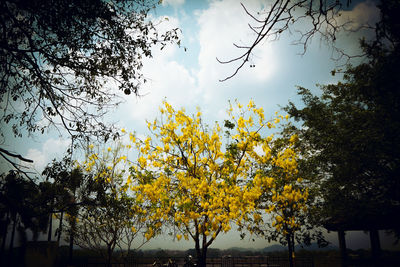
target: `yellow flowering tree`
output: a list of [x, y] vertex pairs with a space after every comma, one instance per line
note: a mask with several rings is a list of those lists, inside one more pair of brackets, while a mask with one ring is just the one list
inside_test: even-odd
[[202, 120], [200, 111], [191, 116], [187, 115], [184, 110], [176, 110], [165, 101], [160, 109], [161, 117], [147, 124], [152, 135], [142, 140], [137, 139], [133, 134], [129, 136], [139, 152], [137, 165], [131, 167], [132, 175], [139, 184], [131, 186], [132, 191], [139, 196], [137, 201], [150, 207], [147, 211], [149, 219], [159, 221], [148, 234], [148, 238], [161, 229], [161, 225], [173, 225], [176, 239], [190, 239], [194, 241], [199, 266], [205, 266], [206, 261], [207, 249], [220, 234], [228, 232], [233, 223], [240, 225], [249, 220], [249, 216], [256, 211], [256, 205], [263, 192], [270, 192], [274, 188], [273, 178], [264, 175], [260, 172], [253, 176], [255, 163], [261, 164], [271, 161], [279, 162], [284, 166], [291, 163], [279, 158], [283, 155], [273, 155], [268, 144], [273, 140], [271, 136], [262, 137], [266, 129], [274, 127], [274, 123], [279, 123], [279, 117], [274, 121], [265, 121], [263, 108], [257, 108], [251, 100], [247, 107], [242, 107], [238, 102], [236, 106], [230, 105], [228, 110], [229, 120], [225, 121], [225, 126], [229, 128], [227, 136], [227, 149], [223, 144], [224, 133], [218, 123], [211, 127], [207, 126]]
[[[311, 239], [317, 239], [316, 235], [321, 234], [317, 229], [314, 233], [314, 227], [308, 219], [308, 210], [313, 201], [309, 191], [311, 187], [309, 177], [303, 177], [306, 173], [300, 170], [301, 154], [298, 146], [299, 140], [297, 134], [289, 134], [283, 132], [280, 136], [273, 139], [269, 144], [270, 150], [272, 155], [271, 160], [260, 165], [255, 175], [268, 176], [272, 184], [272, 190], [268, 191], [264, 191], [258, 204], [258, 214], [253, 215], [253, 222], [249, 228], [255, 233], [265, 236], [269, 241], [273, 240], [288, 245], [290, 267], [294, 265], [294, 252], [295, 236], [298, 232], [297, 242], [309, 244]], [[269, 216], [261, 216], [266, 212]]]

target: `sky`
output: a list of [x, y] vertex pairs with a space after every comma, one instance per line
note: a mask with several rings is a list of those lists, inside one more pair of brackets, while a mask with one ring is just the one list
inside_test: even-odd
[[[292, 44], [299, 36], [294, 30], [290, 35], [287, 31], [277, 40], [269, 40], [260, 44], [255, 50], [249, 64], [245, 65], [236, 76], [224, 82], [219, 81], [233, 73], [238, 64], [221, 64], [215, 59], [228, 60], [240, 55], [241, 51], [232, 44], [247, 45], [256, 37], [247, 25], [254, 23], [241, 6], [238, 0], [166, 0], [149, 14], [151, 19], [157, 22], [159, 33], [175, 27], [180, 29], [181, 46], [171, 45], [161, 50], [157, 47], [153, 49], [153, 58], [144, 60], [143, 72], [148, 82], [142, 85], [139, 97], [132, 95], [124, 96], [125, 103], [108, 113], [106, 120], [114, 122], [120, 127], [139, 134], [147, 134], [146, 120], [154, 120], [158, 113], [162, 101], [166, 100], [176, 108], [184, 108], [189, 112], [194, 111], [196, 107], [200, 107], [204, 119], [209, 122], [224, 121], [229, 102], [237, 100], [246, 105], [252, 98], [256, 105], [265, 109], [266, 118], [271, 117], [290, 101], [300, 104], [296, 86], [302, 86], [318, 93], [317, 84], [327, 84], [337, 82], [341, 75], [332, 76], [330, 71], [346, 62], [333, 60], [334, 53], [331, 46], [316, 36], [311, 40], [304, 55], [302, 46]], [[33, 166], [39, 174], [44, 166], [68, 147], [69, 141], [65, 136], [60, 137], [57, 131], [51, 130], [43, 135], [37, 135], [29, 138], [17, 139], [6, 144], [11, 151], [17, 151], [24, 156], [36, 160]], [[360, 25], [370, 21], [375, 21], [379, 12], [372, 2], [361, 2], [353, 1], [353, 9], [345, 12], [342, 18], [350, 18], [355, 22], [351, 25]], [[341, 33], [335, 45], [344, 48], [348, 53], [358, 50], [358, 40], [362, 36], [358, 33]], [[247, 9], [254, 14], [263, 10], [263, 6], [268, 4], [268, 0], [246, 0], [245, 4]]]
[[[240, 55], [241, 51], [232, 44], [247, 45], [256, 37], [247, 25], [255, 23], [245, 12], [238, 0], [164, 0], [162, 4], [150, 13], [150, 19], [159, 22], [157, 27], [160, 32], [176, 27], [180, 29], [181, 46], [170, 45], [162, 50], [156, 47], [153, 51], [153, 58], [144, 60], [143, 72], [148, 81], [141, 87], [141, 97], [130, 95], [125, 98], [125, 103], [109, 113], [106, 119], [117, 123], [121, 128], [144, 135], [148, 134], [146, 120], [153, 121], [157, 115], [162, 101], [166, 100], [176, 108], [185, 108], [189, 113], [199, 107], [205, 120], [210, 123], [224, 120], [229, 101], [238, 101], [246, 105], [252, 98], [257, 106], [263, 107], [267, 118], [271, 117], [290, 101], [300, 105], [300, 100], [297, 94], [297, 86], [302, 86], [318, 93], [317, 84], [325, 84], [334, 83], [341, 79], [340, 75], [331, 76], [331, 70], [346, 62], [331, 59], [335, 55], [331, 46], [316, 36], [309, 43], [306, 53], [301, 55], [304, 47], [292, 44], [299, 37], [294, 30], [290, 33], [286, 32], [277, 40], [268, 40], [262, 43], [256, 48], [249, 64], [245, 65], [236, 76], [224, 82], [218, 81], [233, 73], [237, 65], [233, 64], [221, 64], [215, 59], [228, 60]], [[47, 164], [55, 157], [60, 158], [68, 146], [69, 140], [53, 131], [33, 138], [15, 140], [8, 149], [21, 153], [24, 157], [34, 159], [33, 169], [40, 173]], [[368, 22], [373, 23], [380, 15], [372, 1], [352, 1], [352, 5], [341, 15], [343, 20], [350, 18], [353, 22], [348, 26], [355, 28]], [[236, 232], [218, 237], [212, 247], [216, 248], [243, 247], [261, 248], [268, 245], [264, 239], [258, 239], [254, 242], [247, 239], [241, 240]], [[336, 45], [351, 53], [357, 52], [359, 39], [364, 32], [347, 33], [339, 33]], [[163, 236], [148, 243], [144, 248], [161, 248], [180, 249], [191, 248], [194, 244], [183, 241], [173, 242], [169, 236]], [[269, 0], [248, 0], [243, 2], [248, 10], [254, 14], [263, 11], [263, 7], [268, 6]], [[363, 233], [358, 233], [359, 237], [350, 242], [349, 246], [369, 246]], [[299, 29], [305, 25], [298, 25]], [[334, 236], [332, 240], [337, 243]]]

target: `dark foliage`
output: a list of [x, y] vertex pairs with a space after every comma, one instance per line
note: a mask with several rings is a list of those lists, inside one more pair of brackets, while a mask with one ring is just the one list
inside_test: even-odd
[[348, 68], [344, 73], [344, 81], [336, 84], [321, 86], [322, 96], [315, 96], [307, 89], [299, 87], [299, 93], [306, 107], [298, 108], [291, 102], [285, 109], [296, 119], [303, 123], [297, 130], [300, 134], [301, 140], [308, 151], [308, 166], [310, 171], [320, 178], [321, 195], [325, 203], [320, 214], [328, 227], [340, 227], [348, 230], [389, 229], [398, 228], [399, 222], [396, 215], [400, 210], [400, 138], [400, 77], [399, 20], [396, 15], [400, 8], [399, 1], [381, 1], [382, 20], [377, 24], [377, 39], [369, 43], [363, 41], [361, 45], [366, 54], [366, 62], [357, 66]]
[[[26, 133], [30, 135], [36, 132], [43, 133], [51, 126], [66, 130], [73, 139], [102, 138], [106, 140], [115, 136], [112, 127], [103, 123], [102, 116], [121, 101], [118, 90], [128, 95], [132, 93], [139, 96], [139, 86], [146, 81], [141, 71], [143, 58], [151, 56], [151, 48], [158, 44], [162, 46], [178, 39], [176, 29], [159, 34], [147, 14], [156, 3], [152, 1], [136, 0], [132, 1], [124, 0], [76, 0], [72, 1], [56, 0], [8, 0], [0, 2], [0, 88], [1, 108], [0, 121], [11, 128], [14, 136], [19, 137]], [[3, 157], [14, 157], [2, 150], [0, 152]], [[2, 127], [0, 134], [3, 139], [5, 134]]]

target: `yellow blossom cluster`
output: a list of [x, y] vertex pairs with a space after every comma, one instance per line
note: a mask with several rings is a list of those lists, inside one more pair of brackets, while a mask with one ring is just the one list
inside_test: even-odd
[[71, 223], [70, 224], [74, 223], [78, 223], [79, 221], [78, 217], [74, 215], [72, 215], [66, 212], [64, 215], [65, 218], [67, 222]]
[[[294, 152], [289, 150], [282, 152], [275, 157], [271, 152], [270, 144], [274, 136], [263, 137], [264, 131], [275, 126], [283, 116], [278, 117], [270, 121], [266, 121], [263, 109], [257, 108], [252, 100], [245, 108], [237, 102], [234, 113], [233, 104], [228, 108], [229, 121], [234, 125], [227, 149], [223, 145], [223, 131], [217, 122], [211, 129], [203, 123], [200, 110], [194, 115], [190, 116], [186, 114], [184, 110], [176, 110], [166, 101], [160, 109], [161, 118], [148, 123], [148, 128], [153, 135], [142, 140], [131, 134], [129, 138], [139, 153], [137, 163], [131, 169], [139, 184], [130, 185], [131, 190], [137, 194], [140, 201], [148, 206], [148, 219], [160, 222], [173, 224], [178, 230], [177, 240], [191, 238], [197, 242], [202, 238], [202, 244], [210, 245], [220, 232], [229, 232], [232, 223], [240, 224], [248, 220], [251, 213], [259, 220], [256, 204], [261, 195], [266, 191], [271, 192], [275, 189], [274, 178], [266, 176], [259, 172], [253, 177], [255, 163], [273, 162], [288, 172], [295, 172], [297, 165], [293, 160]], [[148, 234], [148, 239], [154, 235]]]
[[[148, 240], [159, 233], [163, 225], [172, 225], [176, 228], [176, 240], [192, 238], [197, 243], [208, 247], [220, 233], [228, 232], [234, 223], [241, 226], [247, 222], [261, 223], [263, 218], [258, 206], [263, 196], [272, 194], [272, 201], [263, 206], [265, 212], [274, 214], [274, 225], [279, 232], [297, 228], [296, 212], [304, 210], [308, 192], [301, 187], [301, 181], [298, 177], [297, 155], [293, 147], [298, 138], [293, 135], [284, 147], [277, 152], [274, 144], [275, 136], [268, 132], [283, 120], [289, 118], [276, 114], [276, 118], [266, 121], [263, 110], [250, 101], [246, 107], [238, 103], [229, 106], [227, 113], [229, 117], [225, 125], [228, 129], [228, 141], [222, 140], [226, 132], [217, 122], [211, 128], [203, 122], [200, 109], [193, 115], [187, 115], [183, 109], [177, 111], [165, 101], [160, 109], [160, 118], [146, 124], [152, 135], [141, 139], [137, 138], [133, 133], [129, 133], [130, 144], [116, 149], [108, 148], [100, 152], [94, 152], [94, 146], [89, 146], [90, 152], [80, 167], [86, 171], [95, 173], [95, 180], [110, 183], [120, 183], [123, 175], [124, 184], [117, 188], [124, 194], [129, 188], [129, 194], [135, 197], [136, 204], [131, 210], [141, 215], [141, 221], [149, 223], [145, 236]], [[138, 154], [136, 162], [128, 162], [126, 156], [120, 156], [120, 148], [129, 149], [135, 147]], [[264, 172], [257, 167], [267, 164], [279, 170], [278, 175]], [[132, 231], [137, 231], [133, 226]]]
[[292, 135], [289, 139], [286, 145], [274, 152], [279, 156], [272, 159], [270, 163], [274, 172], [270, 173], [274, 178], [269, 181], [274, 184], [273, 189], [270, 193], [271, 197], [269, 206], [265, 211], [273, 215], [273, 219], [272, 226], [275, 227], [278, 232], [284, 235], [295, 232], [301, 228], [300, 220], [301, 216], [307, 209], [307, 202], [309, 195], [308, 190], [304, 183], [302, 178], [298, 176], [297, 155], [295, 151], [295, 143], [299, 141], [297, 135]]
[[[87, 151], [86, 158], [82, 163], [76, 162], [76, 167], [80, 169], [85, 173], [90, 175], [91, 179], [99, 183], [107, 185], [107, 193], [112, 193], [116, 199], [120, 199], [127, 195], [127, 191], [134, 183], [132, 175], [130, 175], [128, 170], [130, 165], [127, 156], [131, 146], [126, 146], [118, 142], [116, 145], [110, 147], [100, 148], [97, 146], [89, 145]], [[137, 201], [134, 206], [131, 207], [133, 213], [141, 217], [145, 211], [141, 205], [140, 206]], [[129, 193], [131, 197], [135, 197], [131, 191]], [[124, 133], [124, 129], [120, 130]]]
[[[105, 181], [109, 183], [121, 182], [121, 174], [125, 172], [126, 167], [127, 163], [127, 155], [121, 155], [126, 153], [125, 149], [126, 147], [119, 143], [115, 148], [108, 147], [104, 149], [100, 149], [92, 144], [88, 146], [86, 160], [81, 163], [77, 163], [76, 167], [81, 169], [87, 173], [93, 173], [95, 181]], [[118, 181], [114, 180], [118, 178]]]

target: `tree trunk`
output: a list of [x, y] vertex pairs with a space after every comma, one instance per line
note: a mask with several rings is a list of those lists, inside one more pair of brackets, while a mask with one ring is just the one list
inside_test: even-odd
[[295, 265], [296, 260], [295, 259], [295, 240], [294, 231], [291, 236], [292, 240], [292, 258], [293, 264], [295, 267], [296, 263]]
[[57, 242], [60, 243], [61, 234], [62, 234], [63, 218], [63, 212], [64, 214], [63, 210], [60, 215], [60, 218], [58, 231]]
[[380, 264], [381, 248], [380, 243], [379, 234], [378, 230], [377, 230], [373, 229], [375, 230], [370, 230], [370, 234], [371, 250], [374, 266], [379, 266]]
[[48, 237], [48, 242], [51, 242], [52, 230], [52, 213], [50, 213], [49, 218], [49, 222]]
[[338, 233], [339, 244], [341, 256], [341, 261], [342, 267], [347, 267], [347, 251], [345, 237], [345, 232], [343, 230], [339, 230]]
[[200, 255], [197, 255], [198, 265], [198, 267], [206, 267], [207, 252], [207, 248], [202, 248], [202, 251], [201, 249]]
[[290, 267], [294, 267], [294, 263], [293, 252], [294, 252], [293, 247], [292, 238], [292, 234], [287, 234], [286, 237], [288, 245], [288, 253], [289, 265]]
[[5, 249], [6, 240], [8, 231], [8, 227], [10, 220], [9, 215], [10, 217], [9, 212], [7, 212], [2, 231], [2, 241], [0, 253], [0, 259], [1, 259]]
[[206, 262], [207, 250], [207, 246], [206, 248], [205, 243], [203, 240], [203, 245], [202, 249], [200, 246], [200, 242], [198, 238], [196, 241], [195, 239], [195, 246], [197, 261], [197, 266], [200, 267], [206, 267]]
[[9, 253], [11, 253], [13, 249], [13, 246], [15, 234], [17, 221], [17, 216], [15, 213], [13, 220], [13, 225], [11, 237], [9, 248]]
[[202, 252], [201, 254], [200, 243], [200, 242], [198, 238], [197, 239], [196, 241], [195, 239], [195, 244], [196, 256], [197, 260], [199, 260], [201, 256]]
[[111, 244], [108, 244], [107, 247], [107, 261], [106, 266], [108, 267], [112, 267], [111, 260], [112, 258], [112, 254], [113, 250], [112, 252]]
[[4, 221], [3, 229], [1, 229], [2, 231], [2, 241], [0, 253], [0, 264], [6, 263], [5, 262], [5, 260], [3, 261], [5, 250], [6, 241], [8, 230], [8, 226], [10, 222], [10, 215], [9, 211], [7, 211], [5, 220]]
[[72, 264], [73, 252], [74, 235], [75, 231], [75, 223], [72, 223], [70, 230], [69, 247], [69, 263]]

